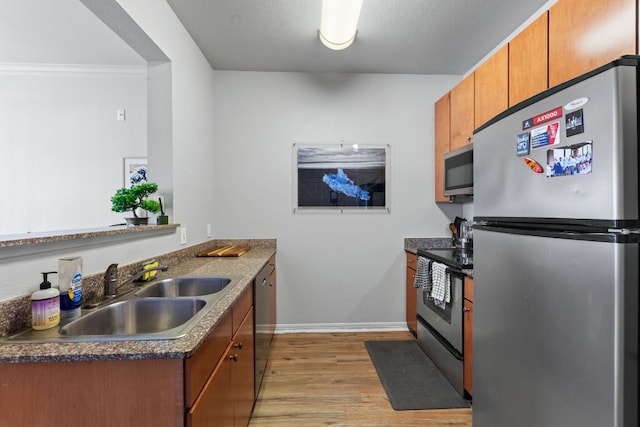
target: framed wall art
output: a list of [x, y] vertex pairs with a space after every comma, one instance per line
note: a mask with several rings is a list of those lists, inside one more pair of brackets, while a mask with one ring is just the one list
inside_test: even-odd
[[317, 211], [356, 212], [367, 211], [390, 212], [389, 197], [389, 166], [390, 144], [366, 144], [341, 142], [320, 144], [298, 143], [293, 144], [294, 171], [293, 208], [294, 213], [302, 211]]
[[147, 182], [147, 175], [148, 171], [147, 162], [147, 158], [142, 158], [139, 157], [135, 158], [124, 158], [124, 165], [123, 186], [127, 188], [139, 183]]

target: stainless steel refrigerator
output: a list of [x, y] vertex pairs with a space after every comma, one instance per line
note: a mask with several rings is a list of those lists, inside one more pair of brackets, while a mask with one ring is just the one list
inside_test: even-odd
[[638, 108], [640, 57], [623, 57], [614, 62], [540, 94], [508, 110], [474, 132], [474, 221], [473, 427], [638, 427], [638, 299], [640, 248]]

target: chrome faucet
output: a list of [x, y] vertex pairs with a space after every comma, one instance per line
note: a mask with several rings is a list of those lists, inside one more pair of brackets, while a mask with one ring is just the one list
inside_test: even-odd
[[118, 263], [110, 264], [104, 275], [104, 297], [113, 297], [117, 296], [117, 290], [141, 278], [144, 274], [159, 270], [164, 271], [168, 271], [168, 266], [162, 265], [145, 269], [144, 267], [139, 271], [126, 279], [118, 286], [118, 273], [117, 271]]
[[117, 293], [117, 286], [118, 274], [117, 270], [118, 264], [114, 262], [114, 264], [109, 265], [104, 275], [104, 296], [115, 296]]

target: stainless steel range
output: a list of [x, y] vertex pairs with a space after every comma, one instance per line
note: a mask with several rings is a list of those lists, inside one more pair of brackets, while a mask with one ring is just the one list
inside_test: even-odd
[[[417, 291], [417, 339], [420, 346], [434, 363], [443, 373], [459, 393], [464, 397], [463, 374], [463, 289], [464, 274], [461, 270], [473, 267], [472, 252], [464, 252], [454, 249], [417, 249], [419, 270], [418, 275], [428, 274], [427, 284], [419, 284]], [[434, 297], [433, 285], [435, 280], [442, 280], [438, 276], [438, 272], [442, 272], [444, 268], [448, 290], [448, 302]]]

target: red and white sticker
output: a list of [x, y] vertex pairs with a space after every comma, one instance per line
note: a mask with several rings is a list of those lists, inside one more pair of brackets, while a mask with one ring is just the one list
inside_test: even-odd
[[563, 116], [563, 107], [559, 107], [540, 114], [527, 120], [523, 121], [523, 131], [530, 128], [553, 120], [557, 120]]
[[560, 136], [559, 132], [560, 122], [553, 122], [530, 130], [530, 141], [531, 149], [535, 149], [552, 145], [558, 144], [560, 140]]

